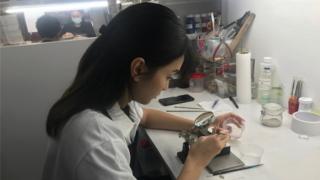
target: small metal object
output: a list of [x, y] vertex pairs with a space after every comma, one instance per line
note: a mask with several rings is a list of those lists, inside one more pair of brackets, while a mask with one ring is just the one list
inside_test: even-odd
[[301, 139], [305, 140], [309, 140], [309, 136], [304, 134], [299, 134], [298, 138]]
[[217, 56], [217, 54], [220, 48], [224, 45], [228, 51], [230, 57], [228, 58], [232, 58], [233, 54], [231, 49], [230, 47], [225, 41], [224, 37], [220, 37], [220, 41], [219, 45], [215, 48], [215, 50], [213, 54], [213, 62], [223, 60], [227, 58], [226, 56], [225, 58], [225, 54], [222, 56]]

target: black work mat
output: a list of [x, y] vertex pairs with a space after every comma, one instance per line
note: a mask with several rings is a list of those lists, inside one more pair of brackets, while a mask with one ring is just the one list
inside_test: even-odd
[[230, 153], [230, 154], [216, 157], [211, 161], [207, 167], [207, 168], [211, 174], [212, 173], [213, 175], [222, 174], [225, 172], [229, 172], [231, 169], [235, 169], [241, 167], [243, 167], [245, 164], [236, 156], [231, 152]]

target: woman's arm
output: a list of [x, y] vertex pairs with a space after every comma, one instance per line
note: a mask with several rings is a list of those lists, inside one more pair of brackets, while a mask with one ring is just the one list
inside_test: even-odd
[[179, 177], [178, 175], [177, 180], [195, 180], [199, 179], [199, 178], [201, 174], [205, 167], [199, 166], [194, 162], [191, 160], [190, 160], [187, 158], [181, 171]]
[[140, 123], [143, 127], [155, 129], [178, 130], [176, 131], [193, 128], [192, 127], [194, 122], [192, 120], [185, 118], [173, 115], [169, 113], [153, 109], [151, 109], [143, 108], [143, 116]]
[[[153, 109], [151, 109], [143, 108], [143, 116], [140, 123], [143, 127], [155, 129], [177, 130], [177, 131], [181, 130], [190, 129], [194, 125], [194, 121], [189, 119], [178, 116], [173, 115], [169, 113]], [[232, 113], [227, 113], [216, 117], [215, 121], [212, 124], [212, 126], [217, 127], [222, 127], [225, 120], [228, 120], [232, 122], [239, 127], [243, 126], [245, 121], [244, 119], [239, 116]]]

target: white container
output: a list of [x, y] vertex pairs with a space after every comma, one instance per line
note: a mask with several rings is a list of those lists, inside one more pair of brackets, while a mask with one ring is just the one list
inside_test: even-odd
[[292, 117], [291, 128], [293, 131], [299, 134], [311, 136], [319, 136], [320, 134], [320, 116], [316, 114], [309, 112], [298, 111], [298, 112], [293, 113]]
[[311, 112], [312, 108], [313, 102], [312, 98], [308, 97], [300, 97], [299, 100], [299, 107], [298, 111], [300, 111]]
[[242, 104], [247, 104], [251, 103], [251, 53], [248, 51], [241, 51], [237, 53], [236, 54], [236, 93], [238, 102]]
[[247, 166], [260, 164], [262, 156], [264, 152], [264, 149], [261, 147], [255, 144], [240, 144], [239, 147], [240, 154], [240, 158], [245, 164]]

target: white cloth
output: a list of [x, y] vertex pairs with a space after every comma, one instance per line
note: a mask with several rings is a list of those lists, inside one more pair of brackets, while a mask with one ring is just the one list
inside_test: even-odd
[[134, 139], [138, 126], [143, 115], [143, 109], [135, 102], [131, 101], [129, 104], [130, 110], [129, 112], [130, 118], [122, 111], [117, 102], [112, 108], [107, 111], [111, 119], [100, 113], [89, 109], [83, 111], [73, 116], [64, 127], [58, 140], [50, 139], [46, 162], [44, 167], [43, 180], [120, 180], [124, 179], [128, 180], [135, 179], [130, 168], [130, 154], [128, 146]]

